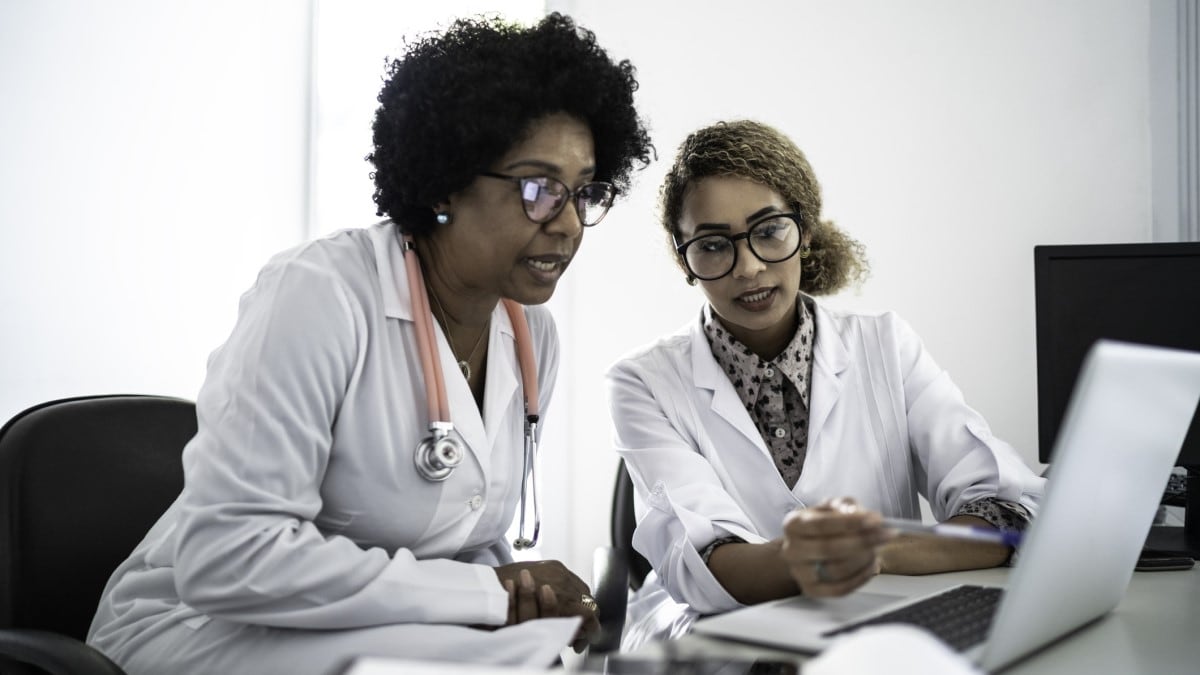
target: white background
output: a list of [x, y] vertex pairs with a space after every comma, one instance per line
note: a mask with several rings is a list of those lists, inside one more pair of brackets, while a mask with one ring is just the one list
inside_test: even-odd
[[[826, 215], [866, 244], [874, 273], [863, 287], [828, 300], [838, 306], [900, 311], [995, 429], [1037, 467], [1032, 246], [1152, 240], [1150, 5], [1138, 0], [977, 1], [945, 0], [711, 3], [550, 1], [596, 32], [613, 57], [632, 59], [640, 76], [639, 105], [649, 122], [660, 159], [635, 178], [635, 188], [593, 232], [553, 302], [567, 358], [544, 449], [546, 556], [561, 558], [586, 576], [594, 547], [607, 542], [609, 500], [615, 463], [602, 372], [621, 354], [696, 317], [702, 299], [669, 262], [655, 207], [657, 184], [686, 132], [716, 120], [750, 116], [780, 127], [806, 151], [824, 187]], [[232, 327], [237, 300], [269, 255], [313, 235], [372, 222], [368, 129], [384, 57], [407, 34], [443, 23], [444, 16], [412, 14], [417, 3], [388, 2], [0, 0], [0, 420], [42, 400], [78, 394], [134, 392], [196, 397], [206, 358]], [[445, 14], [503, 8], [495, 3], [439, 4]], [[542, 6], [526, 2], [511, 11], [515, 17], [537, 16]]]

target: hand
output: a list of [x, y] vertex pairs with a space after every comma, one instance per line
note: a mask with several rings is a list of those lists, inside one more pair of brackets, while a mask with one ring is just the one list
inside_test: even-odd
[[882, 527], [880, 514], [861, 508], [853, 498], [843, 497], [824, 502], [815, 507], [792, 512], [785, 518], [781, 555], [788, 566], [789, 572], [803, 594], [815, 597], [843, 596], [861, 586], [880, 571], [878, 548], [895, 534]]
[[577, 654], [587, 647], [589, 639], [597, 635], [600, 628], [594, 603], [585, 605], [583, 601], [584, 596], [591, 597], [591, 591], [587, 584], [558, 561], [536, 561], [514, 563], [494, 568], [501, 583], [509, 594], [509, 614], [506, 626], [538, 618], [577, 616], [582, 617], [583, 621], [572, 645]]

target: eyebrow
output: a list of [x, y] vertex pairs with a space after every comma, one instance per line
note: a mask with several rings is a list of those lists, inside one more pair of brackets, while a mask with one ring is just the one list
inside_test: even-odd
[[[784, 213], [777, 206], [769, 205], [758, 210], [747, 217], [745, 222], [750, 223], [755, 221], [762, 217], [772, 213]], [[696, 226], [694, 232], [707, 229], [723, 230], [727, 230], [731, 229], [730, 225], [726, 223], [701, 223]]]
[[[523, 159], [515, 161], [504, 166], [503, 170], [507, 171], [523, 167], [530, 167], [539, 169], [551, 174], [557, 174], [561, 173], [561, 167], [549, 162], [533, 159]], [[592, 165], [584, 167], [580, 170], [579, 175], [582, 176], [594, 175], [596, 171], [596, 167]]]

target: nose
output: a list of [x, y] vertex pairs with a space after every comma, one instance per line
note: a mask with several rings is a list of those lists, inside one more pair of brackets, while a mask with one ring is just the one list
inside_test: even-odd
[[738, 248], [734, 268], [731, 273], [737, 278], [751, 279], [766, 268], [766, 263], [759, 259], [750, 248], [748, 239], [743, 239], [735, 243]]
[[562, 236], [569, 239], [577, 238], [583, 230], [583, 225], [579, 215], [576, 200], [570, 198], [555, 217], [542, 226], [547, 233]]

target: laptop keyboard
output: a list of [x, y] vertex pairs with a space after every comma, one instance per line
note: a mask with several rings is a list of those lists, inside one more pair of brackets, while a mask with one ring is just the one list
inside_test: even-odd
[[825, 638], [848, 632], [867, 626], [891, 623], [906, 623], [927, 629], [951, 647], [959, 651], [964, 651], [982, 642], [987, 638], [995, 612], [1003, 593], [1001, 588], [965, 585], [865, 620], [845, 625], [824, 634]]

